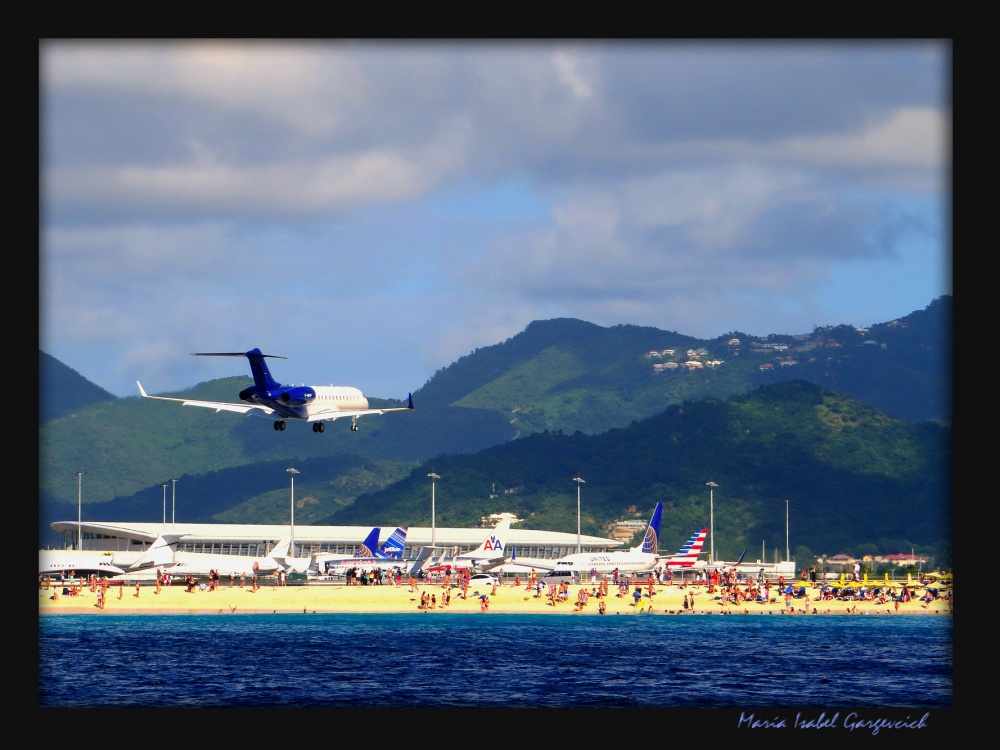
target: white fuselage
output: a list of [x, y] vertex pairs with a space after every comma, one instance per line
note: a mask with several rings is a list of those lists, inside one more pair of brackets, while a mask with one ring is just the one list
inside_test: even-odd
[[324, 414], [330, 412], [364, 410], [369, 408], [369, 402], [359, 389], [347, 386], [313, 386], [316, 396], [305, 408], [308, 414]]
[[183, 577], [189, 574], [198, 577], [206, 577], [214, 570], [222, 577], [226, 577], [231, 573], [248, 577], [273, 574], [280, 567], [271, 557], [251, 557], [240, 555], [177, 552], [174, 556], [174, 564], [164, 567], [165, 571], [170, 573], [171, 578]]
[[512, 562], [517, 565], [519, 571], [525, 567], [557, 572], [575, 572], [578, 577], [589, 578], [591, 570], [595, 570], [599, 578], [610, 574], [616, 569], [621, 573], [643, 573], [651, 571], [657, 567], [658, 555], [632, 551], [620, 551], [618, 552], [592, 553], [575, 553], [556, 560], [538, 560], [536, 566], [530, 558], [515, 558]]

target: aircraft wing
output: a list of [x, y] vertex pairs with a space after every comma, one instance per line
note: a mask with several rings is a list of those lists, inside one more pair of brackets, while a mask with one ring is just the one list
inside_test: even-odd
[[146, 393], [140, 382], [136, 381], [142, 397], [151, 399], [178, 402], [182, 404], [213, 409], [217, 412], [226, 411], [255, 416], [268, 417], [274, 414], [274, 410], [268, 407], [260, 405], [242, 404], [165, 397], [151, 396]]
[[485, 572], [491, 571], [511, 561], [510, 555], [506, 556], [493, 558], [487, 560], [477, 559], [472, 560], [474, 566]]

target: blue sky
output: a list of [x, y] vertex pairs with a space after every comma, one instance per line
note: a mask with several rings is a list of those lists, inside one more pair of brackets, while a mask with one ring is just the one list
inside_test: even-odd
[[872, 325], [906, 315], [951, 292], [951, 47], [947, 41], [360, 42], [132, 41], [43, 40], [40, 45], [40, 348], [117, 396], [135, 396], [137, 378], [151, 394], [183, 389], [205, 380], [249, 373], [245, 360], [190, 357], [190, 352], [261, 350], [288, 358], [271, 367], [281, 381], [359, 386], [370, 397], [404, 398], [461, 356], [513, 337], [534, 320], [571, 317], [602, 325], [637, 324], [709, 339], [735, 330], [755, 335], [807, 332], [824, 324]]

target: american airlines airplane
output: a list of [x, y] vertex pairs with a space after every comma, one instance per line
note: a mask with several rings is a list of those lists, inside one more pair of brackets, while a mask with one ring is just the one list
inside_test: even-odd
[[357, 418], [366, 415], [374, 415], [413, 410], [412, 394], [408, 394], [408, 406], [372, 409], [360, 389], [348, 386], [300, 386], [283, 385], [274, 380], [265, 362], [265, 358], [286, 358], [275, 355], [267, 355], [256, 348], [244, 353], [196, 353], [192, 356], [246, 357], [249, 361], [255, 384], [242, 390], [239, 394], [242, 404], [153, 396], [147, 394], [138, 380], [137, 385], [142, 398], [179, 402], [183, 405], [189, 405], [274, 419], [274, 430], [284, 432], [287, 420], [311, 421], [313, 432], [323, 433], [326, 423], [343, 418], [351, 418], [351, 431], [358, 431]]
[[422, 569], [437, 572], [446, 572], [455, 569], [464, 568], [478, 572], [489, 571], [507, 561], [510, 557], [506, 553], [507, 545], [505, 538], [509, 530], [512, 520], [516, 519], [516, 515], [511, 513], [494, 514], [499, 520], [495, 527], [491, 529], [487, 536], [476, 549], [464, 553], [449, 555], [442, 553], [435, 557], [432, 553], [436, 549], [446, 550], [448, 548], [430, 547], [423, 547], [415, 563], [411, 568], [411, 572], [415, 573]]

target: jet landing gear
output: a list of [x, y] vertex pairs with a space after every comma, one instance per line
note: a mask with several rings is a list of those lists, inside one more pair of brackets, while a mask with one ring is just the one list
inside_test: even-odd
[[312, 426], [312, 430], [317, 433], [322, 433], [325, 429], [325, 424], [322, 422], [314, 422]]
[[352, 420], [351, 429], [353, 431], [358, 431], [358, 425], [356, 421], [357, 420]]
[[284, 420], [278, 420], [274, 422], [274, 431], [284, 431], [286, 427], [286, 424]]

